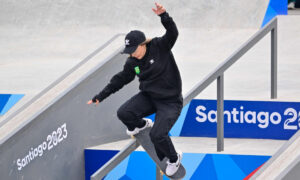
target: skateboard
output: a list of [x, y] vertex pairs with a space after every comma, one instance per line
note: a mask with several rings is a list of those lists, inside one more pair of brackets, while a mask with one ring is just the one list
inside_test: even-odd
[[178, 170], [174, 175], [170, 176], [168, 176], [165, 174], [167, 163], [166, 163], [168, 159], [166, 158], [164, 158], [161, 162], [158, 158], [153, 144], [151, 140], [149, 135], [151, 128], [149, 127], [135, 135], [134, 136], [136, 139], [145, 150], [152, 159], [161, 170], [161, 173], [166, 175], [169, 178], [173, 180], [179, 180], [183, 178], [185, 176], [186, 172], [185, 168], [184, 168], [181, 163], [180, 166]]

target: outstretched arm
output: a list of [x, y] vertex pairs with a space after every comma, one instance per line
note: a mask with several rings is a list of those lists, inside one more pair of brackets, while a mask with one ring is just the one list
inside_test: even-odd
[[88, 101], [87, 104], [90, 104], [95, 103], [96, 105], [100, 102], [102, 101], [110, 95], [116, 92], [122, 88], [122, 87], [130, 82], [135, 78], [135, 74], [132, 70], [127, 63], [124, 66], [124, 67], [123, 71], [120, 72], [113, 76], [108, 85], [98, 94], [93, 97], [93, 99]]
[[174, 21], [173, 20], [166, 11], [166, 9], [161, 5], [157, 3], [155, 3], [156, 7], [156, 9], [154, 8], [152, 9], [154, 13], [161, 17], [161, 21], [166, 30], [166, 33], [160, 38], [159, 39], [159, 43], [162, 45], [160, 46], [164, 48], [167, 50], [171, 50], [175, 43], [177, 39], [178, 35], [178, 30]]

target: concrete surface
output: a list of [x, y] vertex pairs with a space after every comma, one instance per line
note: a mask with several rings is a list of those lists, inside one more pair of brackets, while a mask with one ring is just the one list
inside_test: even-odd
[[[270, 100], [270, 35], [268, 35], [263, 39], [247, 53], [234, 65], [227, 71], [225, 73], [225, 90], [224, 99], [242, 100]], [[300, 30], [299, 32], [300, 24], [300, 16], [278, 16], [278, 98], [274, 101], [300, 101], [300, 81], [297, 77], [300, 69], [300, 55], [299, 51], [300, 43]], [[209, 87], [200, 94], [197, 98], [216, 98], [216, 82], [210, 87]], [[196, 76], [189, 76], [190, 82], [196, 82]], [[191, 70], [195, 68], [195, 66], [188, 66]], [[205, 71], [206, 65], [204, 67], [198, 66]], [[233, 41], [226, 41], [231, 43]]]
[[[161, 36], [165, 32], [159, 19], [151, 10], [154, 5], [154, 1], [145, 2], [133, 0], [121, 2], [116, 0], [110, 1], [100, 1], [66, 0], [58, 2], [48, 1], [14, 1], [2, 0], [0, 8], [0, 78], [0, 93], [16, 93], [25, 94], [24, 98], [7, 113], [0, 117], [0, 121], [6, 118], [13, 112], [35, 96], [69, 69], [75, 65], [116, 33], [125, 32], [134, 29], [142, 29], [148, 37]], [[212, 69], [245, 41], [260, 27], [267, 5], [267, 0], [262, 0], [233, 2], [228, 0], [224, 1], [183, 1], [178, 0], [162, 2], [177, 24], [180, 32], [179, 38], [174, 50], [184, 83], [182, 92], [186, 92]], [[190, 71], [193, 67], [199, 67], [194, 71]], [[131, 7], [139, 7], [134, 9]]]
[[[75, 65], [116, 33], [127, 32], [132, 29], [142, 29], [148, 37], [158, 36], [162, 35], [164, 31], [157, 17], [150, 11], [154, 1], [99, 1], [67, 0], [55, 2], [49, 0], [43, 1], [32, 1], [26, 0], [20, 1], [2, 0], [0, 7], [0, 82], [1, 86], [0, 93], [18, 93], [25, 94], [23, 100], [4, 116], [0, 117], [1, 121], [73, 66]], [[178, 26], [180, 35], [173, 51], [182, 75], [183, 83], [183, 93], [185, 93], [231, 54], [256, 32], [261, 25], [268, 1], [262, 0], [232, 1], [228, 0], [190, 1], [169, 0], [162, 2], [173, 17]], [[250, 100], [269, 100], [270, 94], [270, 38], [268, 35], [260, 42], [237, 63], [225, 73], [225, 99]], [[279, 16], [278, 43], [278, 100], [285, 101], [300, 101], [300, 80], [297, 76], [300, 68], [300, 54], [298, 48], [300, 44], [300, 21], [299, 16]], [[225, 140], [225, 151], [231, 150], [227, 153], [255, 153], [255, 148], [264, 147], [266, 149], [256, 152], [273, 154], [282, 142], [269, 140], [262, 141], [258, 140]], [[212, 99], [216, 98], [216, 82], [200, 94], [197, 98]], [[209, 149], [202, 149], [204, 153], [210, 149], [215, 152], [216, 139], [202, 139], [200, 144], [206, 144]], [[250, 149], [240, 149], [235, 146], [249, 142], [245, 147]], [[175, 146], [180, 145], [180, 141], [175, 140]], [[195, 143], [192, 139], [189, 143]]]
[[[53, 102], [60, 97], [64, 96], [64, 93], [68, 92], [69, 88], [74, 88], [75, 84], [88, 74], [91, 71], [102, 63], [102, 60], [108, 60], [112, 53], [115, 53], [118, 49], [120, 52], [120, 48], [122, 45], [120, 41], [115, 41], [105, 48], [104, 50], [97, 54], [89, 61], [77, 69], [68, 76], [63, 79], [63, 80], [53, 87], [34, 102], [32, 103], [19, 113], [13, 118], [1, 126], [0, 127], [0, 145], [5, 142], [8, 137], [6, 136], [9, 134], [11, 135], [16, 132], [28, 123], [33, 119], [39, 115], [42, 111], [51, 107]], [[85, 104], [90, 99], [85, 99], [87, 100], [81, 104]], [[94, 93], [98, 91], [93, 89]]]
[[[242, 139], [226, 138], [224, 142], [225, 149], [221, 152], [216, 151], [216, 138], [206, 138], [184, 137], [171, 137], [172, 140], [176, 149], [181, 151], [185, 153], [203, 153], [226, 154], [231, 154], [262, 155], [273, 155], [286, 141], [278, 140], [274, 140], [252, 139]], [[115, 150], [120, 150], [125, 147], [129, 143], [130, 139], [119, 141], [113, 143], [109, 143], [101, 145], [88, 148], [89, 149]], [[145, 151], [141, 146], [137, 148], [137, 151]]]
[[295, 176], [299, 177], [299, 160], [300, 154], [299, 150], [300, 144], [300, 133], [298, 132], [278, 151], [269, 161], [268, 160], [265, 164], [261, 169], [257, 171], [257, 172], [251, 179], [263, 180], [266, 179], [277, 179], [294, 180], [293, 176]]
[[288, 15], [300, 15], [300, 8], [295, 8], [297, 9], [289, 10], [288, 11]]
[[182, 27], [195, 28], [257, 28], [261, 25], [269, 0], [245, 0], [241, 1], [221, 0], [192, 0], [188, 1], [178, 0], [151, 1], [128, 0], [124, 1], [114, 0], [107, 1], [103, 0], [69, 0], [53, 1], [49, 0], [37, 1], [24, 0], [20, 1], [14, 0], [2, 0], [0, 10], [0, 21], [2, 26], [18, 27], [22, 30], [39, 29], [38, 33], [48, 31], [48, 28], [55, 28], [60, 30], [66, 27], [74, 28], [83, 27], [105, 26], [119, 28], [147, 28], [155, 26], [160, 26], [160, 23], [152, 20], [153, 13], [151, 9], [154, 5], [154, 2], [158, 2], [164, 5], [166, 8], [177, 20], [178, 25]]
[[[103, 102], [98, 106], [90, 105], [86, 105], [87, 100], [90, 98], [90, 94], [96, 94], [99, 88], [103, 88], [108, 78], [119, 72], [119, 68], [123, 66], [123, 60], [128, 55], [120, 54], [121, 48], [120, 41], [114, 41], [120, 44], [113, 43], [102, 51], [94, 56], [88, 61], [62, 80], [38, 99], [27, 107], [4, 125], [0, 127], [0, 169], [1, 179], [13, 180], [18, 179], [41, 179], [45, 180], [60, 179], [84, 179], [84, 156], [83, 152], [84, 148], [91, 146], [110, 142], [126, 138], [125, 129], [124, 125], [117, 120], [116, 113], [118, 107], [126, 101], [128, 96], [132, 96], [138, 92], [138, 83], [137, 79], [108, 101]], [[101, 62], [102, 59], [106, 59], [105, 63]]]

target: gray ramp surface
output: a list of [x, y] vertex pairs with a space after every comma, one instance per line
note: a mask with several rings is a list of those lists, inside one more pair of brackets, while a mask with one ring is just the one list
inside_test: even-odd
[[[184, 153], [208, 153], [215, 154], [213, 153], [224, 154], [257, 155], [272, 155], [287, 141], [280, 140], [258, 139], [251, 139], [229, 138], [225, 138], [225, 147], [224, 151], [220, 152], [216, 152], [216, 138], [194, 137], [171, 137], [173, 144], [174, 142], [175, 149], [182, 151]], [[123, 140], [100, 145], [91, 147], [87, 149], [104, 150], [120, 150], [130, 143], [131, 139], [127, 139]], [[141, 146], [135, 150], [139, 151], [145, 151]]]
[[[53, 1], [48, 0], [42, 1], [20, 1], [2, 0], [0, 8], [0, 77], [0, 93], [12, 93], [25, 94], [25, 97], [8, 112], [4, 116], [0, 117], [0, 121], [6, 118], [41, 91], [84, 58], [90, 52], [98, 47], [100, 42], [104, 42], [117, 33], [125, 33], [136, 28], [146, 32], [147, 37], [161, 36], [164, 31], [159, 19], [151, 10], [154, 5], [154, 1], [141, 1], [137, 0], [119, 1], [114, 0], [110, 1], [94, 1], [75, 0]], [[260, 27], [268, 4], [268, 0], [220, 1], [222, 0], [213, 1], [195, 0], [186, 2], [178, 0], [161, 1], [177, 24], [180, 34], [174, 50], [184, 81], [184, 91], [188, 91], [200, 79], [189, 81], [193, 71], [185, 67], [207, 67], [202, 69], [197, 69], [197, 76], [201, 77], [207, 74], [207, 70], [216, 67], [215, 63], [223, 60]], [[228, 28], [233, 30], [211, 30]], [[228, 41], [232, 42], [228, 47]], [[186, 64], [187, 60], [191, 63]]]
[[0, 128], [0, 169], [1, 179], [71, 179], [84, 179], [84, 159], [83, 152], [84, 148], [94, 145], [105, 143], [126, 138], [125, 129], [121, 122], [116, 118], [116, 112], [118, 107], [127, 100], [127, 96], [131, 96], [137, 93], [137, 80], [126, 87], [116, 95], [110, 98], [110, 101], [103, 102], [97, 106], [89, 105], [85, 103], [90, 99], [104, 87], [112, 75], [120, 71], [127, 56], [120, 54], [120, 48], [104, 63], [97, 61], [98, 55], [89, 62], [67, 77], [58, 84]]
[[[2, 0], [0, 8], [0, 57], [0, 75], [1, 93], [26, 93], [24, 100], [28, 101], [43, 89], [84, 58], [89, 53], [116, 33], [125, 33], [133, 29], [141, 29], [150, 37], [162, 35], [164, 31], [157, 17], [151, 12], [154, 2], [150, 1], [145, 2], [136, 0], [124, 1], [83, 1], [67, 0], [58, 2], [48, 1], [16, 1]], [[105, 68], [84, 79], [84, 73], [77, 77], [72, 76], [60, 85], [60, 90], [52, 91], [23, 113], [0, 129], [0, 173], [6, 179], [67, 179], [83, 179], [84, 174], [83, 159], [83, 148], [125, 138], [124, 127], [115, 119], [115, 109], [131, 95], [135, 93], [137, 84], [133, 84], [123, 91], [113, 96], [104, 104], [92, 109], [86, 107], [85, 102], [95, 93], [103, 87], [115, 71], [111, 72], [110, 68], [117, 70], [115, 66]], [[224, 1], [190, 1], [168, 0], [163, 3], [173, 17], [178, 26], [180, 34], [173, 51], [183, 78], [183, 92], [185, 93], [232, 53], [260, 27], [268, 4], [268, 0]], [[239, 99], [262, 100], [269, 99], [269, 40], [267, 36], [261, 43], [243, 57], [244, 59], [225, 74], [225, 99]], [[280, 100], [299, 101], [299, 79], [297, 75], [299, 67], [299, 54], [297, 49], [299, 42], [299, 19], [295, 17], [279, 17], [279, 71], [278, 94]], [[217, 93], [213, 84], [201, 94], [199, 98], [215, 98]], [[43, 141], [49, 142], [52, 147], [49, 151], [45, 149], [41, 155], [35, 155]], [[6, 116], [0, 117], [0, 121], [7, 117], [25, 102], [19, 102]], [[109, 116], [113, 121], [106, 122], [100, 120], [101, 115]], [[120, 68], [124, 62], [116, 57], [116, 62]], [[18, 171], [18, 159], [20, 163], [27, 165]], [[87, 124], [85, 120], [88, 115], [92, 118]], [[11, 132], [17, 132], [12, 139], [5, 139], [12, 136]], [[93, 67], [99, 67], [100, 61], [96, 62]], [[88, 72], [93, 68], [89, 67], [82, 72]], [[100, 133], [111, 133], [106, 136]], [[118, 41], [123, 44], [123, 38]], [[25, 124], [32, 120], [32, 124]], [[19, 132], [19, 127], [24, 127]], [[53, 140], [57, 135], [58, 139]]]
[[[153, 22], [151, 17], [153, 13], [151, 9], [156, 1], [148, 1], [130, 0], [124, 1], [112, 0], [108, 1], [102, 0], [65, 0], [61, 1], [41, 0], [34, 1], [25, 0], [21, 3], [18, 1], [6, 0], [2, 0], [0, 10], [0, 21], [2, 26], [18, 26], [24, 29], [38, 28], [42, 27], [43, 32], [50, 27], [55, 27], [62, 28], [67, 27], [90, 26], [101, 26], [131, 28], [134, 26], [139, 28], [144, 27], [146, 28], [153, 27]], [[269, 0], [246, 0], [242, 1], [220, 0], [192, 0], [188, 1], [174, 0], [167, 0], [159, 2], [165, 6], [170, 13], [177, 19], [178, 25], [191, 28], [210, 28], [214, 27], [219, 28], [257, 28], [261, 25]], [[160, 22], [155, 22], [155, 25], [160, 25]]]

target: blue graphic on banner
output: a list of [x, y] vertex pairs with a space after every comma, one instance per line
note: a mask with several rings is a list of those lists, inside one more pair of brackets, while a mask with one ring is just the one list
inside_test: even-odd
[[[169, 133], [170, 136], [180, 136], [180, 131], [181, 133], [182, 128], [187, 112], [189, 108], [189, 104], [188, 104], [184, 106], [179, 117], [178, 118], [176, 122], [173, 126]], [[154, 123], [155, 121], [155, 113], [147, 117], [145, 117], [151, 119]]]
[[85, 178], [86, 180], [90, 180], [90, 176], [94, 173], [108, 161], [120, 151], [112, 150], [99, 150], [89, 149], [85, 149], [84, 153], [85, 157]]
[[[216, 154], [188, 153], [184, 153], [183, 156], [182, 163], [186, 170], [186, 175], [183, 180], [196, 180], [200, 179], [223, 180], [243, 179], [254, 171], [260, 166], [268, 160], [271, 156], [243, 155]], [[107, 175], [103, 180], [138, 180], [136, 179], [151, 180], [156, 179], [156, 165], [146, 152], [134, 151], [111, 171]], [[107, 150], [98, 150], [90, 151], [90, 150], [85, 152], [86, 157], [89, 156], [89, 160], [86, 163], [86, 173], [89, 172], [85, 180], [89, 180], [92, 174], [89, 170], [94, 169], [93, 173], [99, 168], [103, 166], [103, 162], [109, 161], [115, 151]], [[165, 180], [169, 179], [164, 174], [163, 179]], [[94, 151], [98, 151], [97, 155], [96, 157]], [[101, 162], [98, 161], [102, 158]]]
[[263, 27], [271, 20], [278, 15], [287, 15], [287, 0], [270, 0], [266, 12], [263, 22], [261, 27]]
[[0, 115], [3, 115], [19, 101], [24, 95], [22, 94], [0, 94]]
[[[295, 102], [251, 101], [224, 101], [224, 136], [231, 138], [252, 138], [275, 139], [287, 140], [299, 129], [300, 123], [300, 103]], [[186, 118], [181, 131], [181, 136], [210, 137], [216, 137], [216, 123], [217, 119], [216, 114], [216, 100], [192, 100], [189, 107]]]

